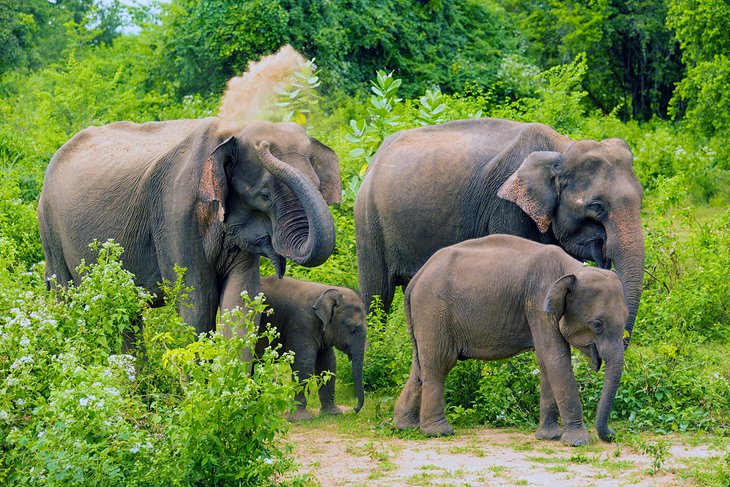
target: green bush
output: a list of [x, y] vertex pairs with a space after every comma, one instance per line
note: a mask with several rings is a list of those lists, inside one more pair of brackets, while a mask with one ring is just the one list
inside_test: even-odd
[[[94, 245], [99, 254], [98, 263], [78, 267], [82, 277], [77, 287], [61, 291], [61, 301], [40, 288], [40, 276], [32, 290], [3, 270], [13, 257], [0, 253], [0, 278], [7, 293], [0, 296], [0, 426], [0, 483], [31, 485], [117, 485], [264, 485], [287, 478], [294, 484], [299, 480], [288, 473], [293, 467], [281, 435], [287, 430], [286, 413], [291, 409], [298, 385], [291, 377], [291, 356], [270, 348], [250, 362], [240, 360], [241, 350], [253, 351], [258, 338], [253, 316], [265, 309], [262, 296], [246, 301], [248, 311], [235, 310], [221, 319], [236, 328], [242, 325], [245, 332], [228, 339], [215, 332], [191, 342], [193, 335], [174, 310], [188, 291], [182, 283], [182, 268], [177, 283], [166, 283], [167, 305], [158, 311], [148, 309], [149, 295], [134, 285], [133, 276], [122, 269], [119, 260], [122, 249], [109, 242]], [[144, 360], [120, 353], [123, 333], [140, 322], [144, 322], [148, 354]]]

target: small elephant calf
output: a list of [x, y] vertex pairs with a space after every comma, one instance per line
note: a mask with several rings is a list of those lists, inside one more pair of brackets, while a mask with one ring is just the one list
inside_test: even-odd
[[614, 272], [584, 266], [557, 246], [541, 244], [514, 236], [492, 235], [444, 248], [433, 255], [414, 277], [405, 291], [405, 310], [413, 347], [411, 373], [395, 407], [395, 424], [400, 429], [418, 427], [427, 435], [448, 435], [454, 432], [444, 415], [444, 384], [446, 376], [458, 360], [473, 358], [488, 360], [504, 359], [534, 348], [538, 360], [541, 377], [540, 400], [540, 425], [536, 435], [539, 439], [558, 440], [570, 445], [588, 444], [589, 436], [583, 423], [583, 412], [571, 363], [570, 345], [574, 346], [589, 357], [595, 370], [599, 370], [602, 359], [606, 364], [605, 378], [596, 416], [596, 428], [600, 438], [609, 442], [616, 434], [608, 426], [608, 418], [621, 376], [624, 358], [623, 335], [628, 314], [621, 282]]
[[[366, 338], [366, 311], [361, 297], [350, 289], [284, 277], [280, 279], [274, 276], [261, 278], [261, 290], [264, 294], [267, 302], [273, 310], [273, 314], [261, 320], [262, 327], [267, 321], [276, 327], [280, 335], [277, 343], [281, 343], [284, 350], [294, 352], [293, 370], [297, 373], [300, 380], [306, 380], [313, 374], [319, 374], [325, 371], [336, 372], [336, 361], [333, 346], [345, 353], [351, 361], [354, 385], [358, 402], [354, 409], [358, 413], [364, 402], [362, 370]], [[335, 377], [331, 377], [319, 390], [321, 412], [329, 414], [340, 414], [341, 410], [335, 404]], [[312, 415], [306, 408], [306, 396], [302, 390], [295, 398], [298, 409], [288, 418], [293, 421], [311, 419]], [[257, 353], [262, 352], [269, 342], [263, 338], [257, 345]]]

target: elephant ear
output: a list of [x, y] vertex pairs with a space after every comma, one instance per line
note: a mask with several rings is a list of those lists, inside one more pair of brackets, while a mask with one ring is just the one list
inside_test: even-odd
[[331, 288], [323, 292], [317, 299], [312, 307], [315, 313], [322, 322], [325, 327], [330, 323], [335, 307], [339, 305], [342, 299], [342, 295], [338, 290]]
[[505, 182], [498, 191], [497, 195], [501, 198], [513, 202], [535, 221], [541, 234], [547, 232], [550, 225], [557, 202], [557, 193], [555, 183], [555, 177], [564, 159], [559, 152], [543, 151], [536, 151], [528, 155], [517, 170]]
[[566, 303], [566, 299], [569, 293], [573, 291], [577, 280], [576, 276], [572, 274], [568, 274], [563, 276], [552, 285], [546, 297], [543, 309], [546, 312], [554, 316], [559, 320], [565, 312]]
[[311, 163], [316, 173], [320, 180], [320, 185], [319, 189], [326, 202], [330, 204], [341, 202], [342, 183], [340, 174], [338, 157], [334, 151], [314, 138], [310, 137], [311, 145]]
[[198, 186], [198, 197], [200, 202], [203, 203], [201, 218], [208, 223], [212, 223], [212, 218], [217, 217], [220, 222], [223, 222], [225, 214], [225, 207], [224, 205], [227, 194], [227, 183], [225, 171], [225, 161], [231, 157], [231, 149], [233, 146], [234, 137], [231, 136], [217, 146], [205, 160], [202, 169]]

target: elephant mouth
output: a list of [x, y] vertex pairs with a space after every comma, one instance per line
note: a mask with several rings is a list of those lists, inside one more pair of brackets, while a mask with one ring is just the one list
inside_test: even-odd
[[286, 268], [286, 258], [277, 253], [272, 244], [271, 236], [267, 235], [257, 240], [249, 249], [258, 255], [268, 258], [272, 263], [276, 271], [278, 277], [281, 278], [285, 274]]
[[577, 347], [591, 362], [591, 368], [596, 371], [600, 370], [602, 364], [602, 360], [598, 352], [597, 348], [595, 344], [591, 343], [591, 344], [585, 346], [581, 346]]
[[584, 246], [587, 251], [584, 259], [593, 261], [598, 268], [610, 270], [612, 266], [612, 261], [607, 254], [605, 240], [600, 238], [596, 238], [588, 241]]

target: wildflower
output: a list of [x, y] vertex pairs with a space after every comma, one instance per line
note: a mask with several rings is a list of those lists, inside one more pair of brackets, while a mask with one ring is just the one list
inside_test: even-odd
[[23, 356], [19, 358], [14, 361], [10, 368], [15, 369], [19, 368], [25, 364], [33, 364], [34, 360], [32, 356], [28, 355], [27, 356]]
[[19, 341], [20, 346], [24, 348], [29, 346], [30, 345], [30, 341], [28, 337], [24, 337]]
[[130, 452], [133, 453], [137, 453], [140, 449], [140, 445], [138, 444], [131, 448], [130, 447]]
[[5, 411], [4, 410], [0, 410], [0, 420], [7, 421], [9, 418], [9, 414]]
[[25, 404], [25, 400], [23, 398], [19, 398], [17, 399], [16, 400], [16, 404], [21, 407]]

